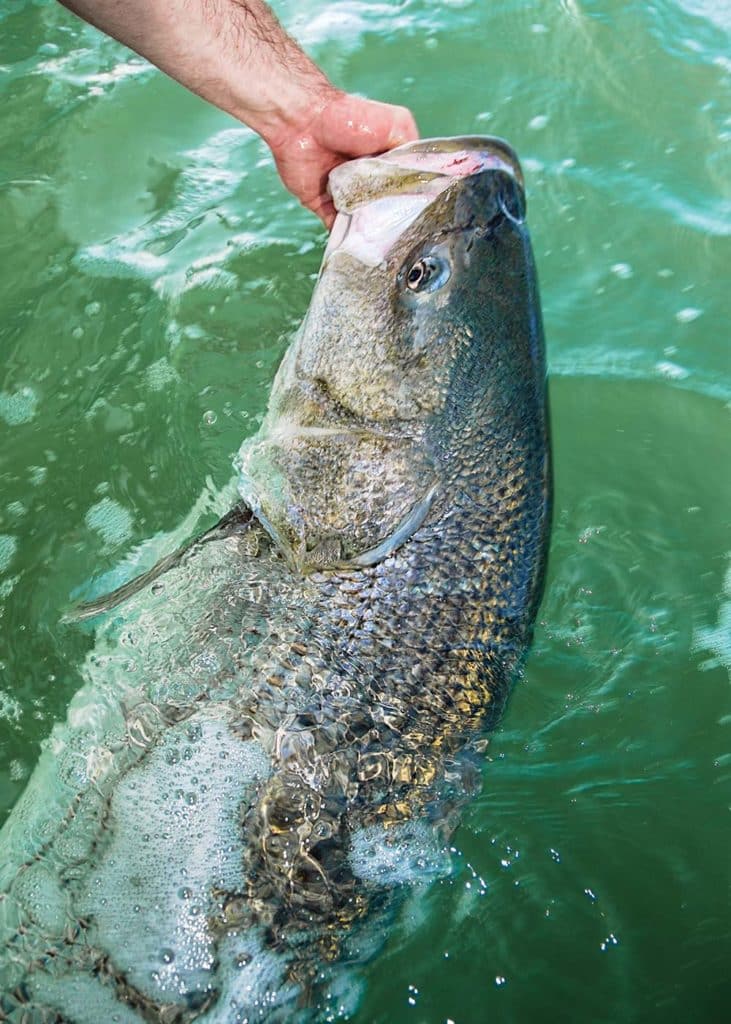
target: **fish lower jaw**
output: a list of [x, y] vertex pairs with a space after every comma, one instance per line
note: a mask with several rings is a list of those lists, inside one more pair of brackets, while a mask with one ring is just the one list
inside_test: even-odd
[[426, 483], [424, 493], [404, 514], [387, 534], [353, 554], [344, 553], [342, 538], [336, 534], [325, 534], [315, 539], [299, 532], [293, 522], [285, 518], [281, 521], [266, 508], [253, 480], [244, 473], [239, 483], [239, 491], [243, 499], [269, 535], [293, 572], [303, 576], [320, 571], [362, 570], [378, 564], [395, 553], [409, 541], [425, 522], [439, 493], [439, 485], [434, 481]]

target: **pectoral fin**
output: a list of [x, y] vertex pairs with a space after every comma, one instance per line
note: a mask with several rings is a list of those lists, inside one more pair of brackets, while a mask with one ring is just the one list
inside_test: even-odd
[[255, 523], [251, 510], [241, 501], [214, 526], [197, 538], [182, 545], [178, 549], [159, 560], [152, 568], [99, 598], [78, 605], [63, 616], [65, 622], [81, 622], [108, 612], [142, 590], [169, 570], [180, 564], [199, 550], [205, 544], [241, 534], [252, 528]]

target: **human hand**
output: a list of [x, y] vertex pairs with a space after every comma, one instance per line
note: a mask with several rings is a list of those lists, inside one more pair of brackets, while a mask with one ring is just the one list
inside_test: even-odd
[[200, 0], [85, 0], [61, 0], [70, 9], [135, 50], [185, 86], [253, 128], [270, 146], [284, 185], [330, 229], [336, 214], [327, 190], [327, 176], [335, 166], [353, 157], [377, 154], [419, 137], [412, 114], [405, 108], [365, 99], [339, 91], [286, 33], [263, 0], [221, 0], [215, 4]]
[[303, 204], [320, 218], [328, 229], [332, 226], [336, 211], [327, 190], [328, 175], [334, 167], [352, 158], [381, 153], [403, 143], [417, 139], [418, 131], [414, 118], [408, 109], [344, 93], [330, 87], [304, 123], [294, 126], [288, 125], [270, 144], [283, 183]]

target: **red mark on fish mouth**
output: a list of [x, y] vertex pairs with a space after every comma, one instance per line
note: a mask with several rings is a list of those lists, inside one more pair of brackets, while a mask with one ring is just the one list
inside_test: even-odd
[[470, 154], [460, 154], [446, 164], [444, 169], [445, 173], [452, 172], [459, 176], [467, 176], [477, 172], [488, 164], [487, 160], [476, 158]]

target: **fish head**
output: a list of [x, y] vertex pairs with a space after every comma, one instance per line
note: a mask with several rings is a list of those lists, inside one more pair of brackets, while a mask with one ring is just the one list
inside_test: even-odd
[[241, 450], [241, 493], [295, 567], [302, 572], [344, 565], [370, 565], [389, 555], [448, 502], [462, 470], [471, 472], [478, 447], [498, 420], [503, 435], [521, 411], [514, 403], [535, 402], [542, 390], [544, 373], [539, 309], [529, 240], [524, 222], [523, 180], [517, 158], [506, 142], [488, 137], [466, 137], [413, 142], [381, 156], [358, 159], [335, 168], [329, 179], [337, 214], [308, 312], [280, 367], [262, 428]]

